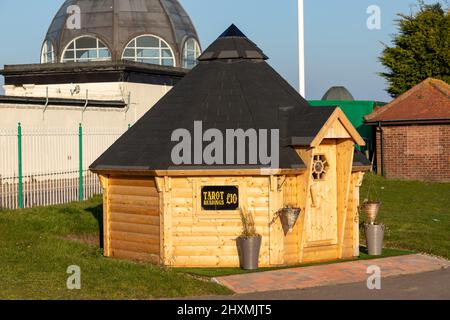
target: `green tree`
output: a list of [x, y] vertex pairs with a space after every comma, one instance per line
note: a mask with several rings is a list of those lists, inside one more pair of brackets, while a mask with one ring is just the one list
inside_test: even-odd
[[419, 1], [418, 10], [410, 15], [399, 14], [400, 19], [397, 21], [399, 28], [399, 33], [393, 37], [393, 47], [386, 46], [380, 58], [381, 63], [386, 67], [387, 72], [379, 74], [388, 80], [389, 87], [386, 91], [394, 97], [397, 97], [422, 81], [430, 77], [440, 79], [450, 84], [450, 11], [447, 5], [438, 4], [426, 5], [423, 1]]

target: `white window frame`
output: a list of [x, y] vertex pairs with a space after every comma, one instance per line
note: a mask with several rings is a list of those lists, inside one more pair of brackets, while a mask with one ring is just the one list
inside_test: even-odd
[[[139, 62], [150, 64], [141, 60], [159, 60], [159, 63], [153, 65], [167, 66], [171, 66], [163, 64], [163, 60], [173, 60], [173, 67], [177, 67], [177, 63], [174, 52], [169, 44], [162, 38], [158, 36], [151, 34], [143, 34], [145, 35], [140, 35], [134, 38], [130, 41], [128, 43], [124, 49], [122, 55], [122, 60], [130, 61]], [[151, 37], [157, 39], [159, 42], [159, 47], [138, 47], [137, 42], [139, 38], [143, 38], [146, 37]], [[147, 49], [155, 49], [159, 50], [159, 57], [138, 57], [138, 50], [145, 50]], [[128, 50], [134, 50], [134, 57], [125, 57], [125, 52]], [[162, 54], [162, 50], [166, 50], [169, 49], [171, 53], [171, 57], [164, 57]], [[134, 47], [130, 45], [134, 42]], [[163, 47], [162, 45], [163, 44], [167, 47]]]
[[[42, 47], [41, 52], [41, 64], [54, 63], [55, 61], [55, 52], [53, 44], [50, 40], [45, 40]], [[48, 60], [48, 54], [51, 54], [51, 61]], [[51, 49], [49, 52], [48, 50], [50, 44]]]
[[[186, 69], [191, 69], [188, 65], [188, 53], [193, 52], [195, 57], [196, 57], [195, 65], [199, 64], [197, 60], [199, 56], [200, 58], [201, 52], [201, 48], [196, 38], [190, 37], [184, 42], [182, 56], [182, 67]], [[187, 48], [188, 42], [191, 40], [195, 42], [194, 49], [194, 50], [189, 49]]]
[[[69, 42], [65, 48], [61, 57], [61, 63], [81, 62], [104, 61], [112, 61], [112, 53], [108, 46], [101, 40], [97, 37], [89, 35], [84, 35], [76, 38]], [[87, 48], [77, 49], [77, 41], [83, 38], [90, 38], [96, 40], [96, 48]], [[90, 51], [92, 50], [96, 50], [97, 56], [96, 58], [77, 58], [77, 52], [86, 50]], [[110, 57], [100, 57], [100, 50], [104, 50], [108, 50]], [[74, 57], [69, 59], [65, 59], [65, 56], [68, 51], [72, 51], [74, 53]], [[68, 49], [73, 43], [73, 49]], [[104, 46], [100, 48], [100, 44]]]

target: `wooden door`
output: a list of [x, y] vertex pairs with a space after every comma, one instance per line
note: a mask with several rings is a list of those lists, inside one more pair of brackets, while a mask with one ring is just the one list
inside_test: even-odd
[[337, 181], [336, 172], [336, 154], [337, 148], [335, 139], [325, 139], [319, 147], [315, 148], [313, 155], [313, 162], [311, 194], [311, 201], [309, 213], [306, 219], [306, 247], [336, 245], [338, 242], [338, 223], [337, 200], [337, 194], [336, 185]]

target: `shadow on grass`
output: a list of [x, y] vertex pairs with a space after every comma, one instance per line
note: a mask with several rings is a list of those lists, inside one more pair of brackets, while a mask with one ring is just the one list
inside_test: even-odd
[[87, 212], [91, 213], [93, 217], [97, 220], [98, 224], [99, 238], [99, 244], [101, 249], [104, 249], [104, 245], [103, 228], [103, 205], [101, 204], [94, 207], [92, 207], [85, 209]]

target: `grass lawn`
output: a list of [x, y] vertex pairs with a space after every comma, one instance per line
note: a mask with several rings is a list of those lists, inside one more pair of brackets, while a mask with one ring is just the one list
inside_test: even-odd
[[377, 194], [382, 203], [379, 220], [387, 226], [385, 238], [385, 245], [394, 248], [408, 249], [444, 257], [450, 260], [450, 183], [445, 184], [403, 181], [390, 181], [378, 176], [367, 174], [361, 192], [361, 201], [367, 198], [369, 185], [372, 184], [370, 197], [375, 198]]
[[[145, 264], [113, 260], [104, 258], [99, 247], [99, 219], [102, 210], [101, 197], [81, 204], [77, 203], [53, 207], [0, 212], [0, 299], [147, 299], [165, 297], [193, 296], [231, 293], [227, 289], [213, 283], [200, 281], [186, 275]], [[68, 275], [66, 271], [71, 264], [81, 267], [81, 290], [68, 290], [66, 286]], [[81, 238], [84, 242], [72, 240]], [[84, 243], [91, 240], [92, 244]]]
[[[12, 211], [0, 211], [0, 299], [149, 299], [153, 298], [229, 294], [227, 289], [213, 283], [198, 280], [189, 275], [207, 277], [247, 272], [240, 269], [185, 269], [166, 270], [146, 264], [135, 263], [104, 258], [99, 247], [99, 236], [102, 209], [101, 198], [96, 198], [84, 203], [74, 203], [60, 206]], [[412, 253], [401, 249], [428, 253], [450, 258], [450, 184], [436, 184], [416, 182], [388, 181], [376, 176], [367, 176], [361, 192], [362, 201], [367, 195], [368, 186], [372, 180], [373, 198], [377, 192], [382, 203], [380, 220], [388, 226], [386, 234], [386, 247], [400, 249], [386, 249], [383, 256], [390, 256]], [[71, 265], [78, 265], [81, 269], [82, 290], [69, 291], [66, 287], [67, 275], [66, 270]], [[360, 259], [369, 259], [366, 253], [362, 253]]]

